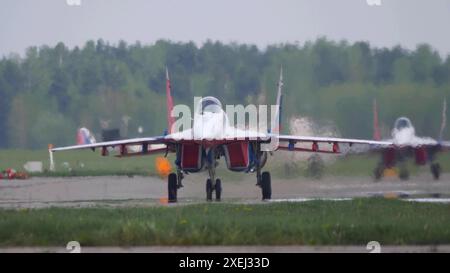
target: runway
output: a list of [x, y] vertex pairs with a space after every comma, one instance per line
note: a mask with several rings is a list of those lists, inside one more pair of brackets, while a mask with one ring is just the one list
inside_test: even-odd
[[[0, 180], [0, 207], [7, 208], [80, 207], [105, 206], [110, 207], [133, 206], [148, 206], [161, 205], [167, 193], [167, 181], [158, 177], [141, 177], [109, 176], [104, 177], [39, 178], [35, 177], [28, 180]], [[428, 202], [450, 202], [450, 174], [443, 174], [441, 180], [437, 181], [432, 180], [429, 174], [425, 173], [412, 177], [407, 181], [401, 181], [396, 178], [391, 178], [376, 183], [369, 177], [326, 177], [320, 180], [302, 178], [285, 180], [272, 177], [272, 202], [288, 201], [293, 202], [302, 202], [317, 199], [347, 200], [351, 198], [360, 197], [383, 196], [387, 198], [395, 198], [399, 197], [405, 200]], [[260, 188], [256, 187], [254, 175], [242, 174], [242, 180], [232, 181], [222, 180], [223, 194], [223, 202], [252, 203], [262, 203]], [[205, 202], [205, 176], [201, 174], [190, 174], [183, 181], [184, 187], [178, 191], [179, 205]]]

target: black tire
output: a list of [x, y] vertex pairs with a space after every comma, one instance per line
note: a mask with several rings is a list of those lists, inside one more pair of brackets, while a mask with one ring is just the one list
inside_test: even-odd
[[177, 202], [177, 175], [174, 173], [170, 173], [168, 177], [168, 201], [169, 203], [173, 203]]
[[430, 169], [432, 173], [433, 177], [435, 180], [439, 180], [441, 171], [441, 167], [439, 163], [434, 163], [430, 165]]
[[373, 175], [374, 173], [374, 180], [375, 182], [379, 182], [383, 176], [383, 174], [384, 168], [381, 166], [377, 166], [374, 170]]
[[212, 183], [211, 179], [208, 178], [206, 182], [206, 200], [208, 201], [212, 201], [212, 193], [213, 189], [212, 187]]
[[221, 200], [221, 196], [222, 190], [221, 181], [220, 179], [216, 179], [215, 190], [216, 201], [220, 201]]
[[409, 172], [406, 168], [402, 167], [404, 168], [400, 168], [399, 177], [400, 179], [405, 181], [409, 179]]
[[271, 177], [269, 172], [263, 172], [262, 174], [261, 181], [262, 199], [263, 200], [267, 200], [271, 199], [272, 190], [271, 187]]

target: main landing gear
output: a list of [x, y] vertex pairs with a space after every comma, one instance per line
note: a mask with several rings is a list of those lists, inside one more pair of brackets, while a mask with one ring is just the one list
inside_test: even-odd
[[409, 179], [410, 175], [408, 170], [406, 166], [406, 164], [401, 164], [399, 168], [399, 176], [400, 180], [401, 180], [405, 181]]
[[[221, 201], [222, 188], [221, 179], [215, 179], [215, 183], [212, 183], [212, 181], [209, 177], [206, 181], [206, 201], [213, 201], [213, 192], [215, 195], [215, 201]], [[176, 173], [171, 173], [168, 177], [168, 203], [177, 203], [177, 192], [180, 187], [182, 187], [181, 182], [182, 177], [178, 178]], [[261, 187], [262, 196], [262, 200], [270, 200], [272, 195], [271, 182], [271, 176], [269, 172], [262, 172], [262, 174], [258, 176], [258, 180], [257, 186]]]
[[439, 163], [432, 163], [430, 166], [430, 170], [432, 174], [434, 179], [437, 180], [440, 178], [441, 171], [441, 167]]
[[255, 147], [256, 153], [255, 153], [257, 160], [255, 167], [256, 169], [257, 182], [256, 186], [260, 186], [262, 194], [262, 199], [263, 201], [268, 200], [270, 200], [272, 195], [271, 180], [271, 176], [269, 172], [262, 172], [261, 174], [261, 169], [267, 159], [267, 154], [266, 154], [260, 150], [260, 146], [259, 145]]
[[[376, 168], [375, 168], [373, 172], [374, 180], [375, 182], [379, 182], [383, 177], [383, 175], [385, 168], [382, 164], [378, 164]], [[399, 171], [398, 176], [400, 179], [401, 180], [405, 181], [409, 179], [410, 175], [410, 174], [406, 166], [406, 165], [403, 164], [399, 166]]]
[[271, 184], [271, 177], [269, 172], [263, 172], [261, 176], [261, 178], [260, 185], [262, 193], [262, 200], [270, 200], [271, 198], [272, 193]]
[[[211, 150], [209, 156], [209, 161], [207, 161], [206, 169], [207, 169], [209, 178], [206, 181], [206, 201], [213, 201], [213, 194], [215, 194], [215, 200], [220, 202], [222, 191], [222, 184], [220, 179], [216, 177], [216, 173], [217, 159], [215, 151]], [[256, 150], [256, 155], [258, 159], [257, 163], [254, 165], [255, 169], [249, 170], [252, 172], [256, 171], [257, 181], [256, 185], [260, 187], [262, 195], [262, 200], [270, 200], [272, 196], [271, 180], [271, 176], [269, 172], [262, 172], [261, 170], [265, 163], [267, 154], [265, 154], [259, 150], [258, 146]], [[181, 170], [177, 170], [177, 173], [171, 173], [168, 177], [168, 202], [173, 203], [177, 202], [177, 190], [182, 187], [183, 174]]]
[[168, 177], [168, 201], [169, 203], [173, 203], [177, 202], [177, 189], [178, 191], [177, 182], [177, 177], [175, 173], [170, 173]]
[[384, 167], [383, 163], [379, 163], [376, 168], [375, 168], [373, 172], [374, 180], [375, 182], [379, 182], [383, 176], [384, 171]]
[[179, 188], [183, 187], [182, 182], [183, 177], [184, 177], [182, 172], [181, 171], [177, 171], [177, 174], [173, 173], [170, 173], [168, 177], [168, 201], [169, 203], [173, 203], [177, 202], [177, 192]]
[[[438, 163], [431, 163], [430, 166], [430, 171], [432, 175], [435, 180], [439, 180], [441, 173], [441, 165]], [[408, 180], [410, 175], [410, 174], [405, 164], [403, 164], [399, 166], [399, 175], [398, 175], [401, 180]], [[375, 182], [377, 182], [381, 179], [383, 175], [384, 167], [380, 164], [375, 168], [374, 173]]]

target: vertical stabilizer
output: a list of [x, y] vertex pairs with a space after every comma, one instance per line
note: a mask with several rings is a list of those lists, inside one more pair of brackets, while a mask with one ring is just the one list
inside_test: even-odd
[[77, 145], [91, 144], [96, 143], [96, 140], [94, 136], [87, 128], [83, 127], [78, 129], [76, 139], [77, 137]]
[[277, 92], [276, 105], [277, 109], [273, 119], [271, 125], [274, 128], [271, 128], [271, 133], [278, 134], [281, 132], [281, 124], [282, 118], [281, 120], [282, 110], [282, 102], [283, 94], [282, 96], [283, 80], [283, 70], [281, 66], [280, 70], [280, 74], [279, 79], [277, 86]]
[[443, 136], [446, 125], [446, 117], [447, 107], [446, 98], [444, 98], [442, 112], [441, 124], [440, 129], [439, 137], [439, 141], [441, 141], [443, 140]]
[[172, 126], [174, 123], [174, 117], [171, 116], [171, 114], [173, 107], [173, 100], [171, 94], [171, 85], [170, 81], [169, 74], [167, 67], [166, 68], [166, 96], [167, 116], [167, 131], [170, 135], [172, 132]]
[[376, 140], [381, 140], [381, 136], [379, 126], [378, 114], [377, 103], [376, 99], [374, 99], [373, 104], [373, 139]]

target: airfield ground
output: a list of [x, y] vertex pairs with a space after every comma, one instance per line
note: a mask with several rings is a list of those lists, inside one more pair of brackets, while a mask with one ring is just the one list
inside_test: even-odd
[[[384, 251], [417, 252], [450, 252], [450, 174], [446, 166], [450, 166], [450, 158], [442, 157], [444, 172], [440, 181], [434, 181], [426, 168], [412, 168], [410, 181], [401, 181], [394, 176], [377, 183], [369, 175], [377, 159], [357, 156], [327, 163], [324, 177], [320, 180], [304, 177], [305, 160], [289, 165], [280, 162], [289, 162], [293, 157], [275, 158], [267, 167], [272, 173], [273, 201], [262, 203], [260, 189], [256, 187], [254, 174], [232, 173], [219, 168], [223, 186], [223, 202], [209, 204], [205, 202], [205, 174], [191, 174], [187, 176], [180, 191], [178, 204], [166, 204], [167, 182], [155, 174], [154, 157], [119, 160], [115, 158], [102, 158], [95, 152], [57, 153], [57, 173], [45, 173], [27, 180], [0, 180], [0, 252], [35, 251], [65, 252], [65, 244], [72, 240], [80, 241], [86, 251], [177, 252], [247, 252], [323, 252], [334, 251], [366, 252], [366, 243], [375, 239], [385, 246]], [[19, 169], [28, 160], [42, 160], [46, 166], [46, 153], [41, 151], [31, 152], [1, 151], [0, 156], [1, 164]], [[63, 162], [67, 162], [72, 170], [64, 169]], [[123, 174], [116, 176], [106, 174]]]
[[[428, 173], [421, 173], [412, 177], [410, 181], [400, 181], [393, 177], [375, 184], [370, 177], [325, 177], [321, 180], [305, 179], [273, 179], [273, 200], [269, 202], [260, 202], [260, 191], [256, 186], [252, 175], [242, 175], [242, 181], [223, 181], [223, 202], [204, 203], [204, 175], [188, 175], [179, 194], [179, 204], [169, 205], [163, 203], [166, 192], [166, 181], [157, 177], [129, 177], [125, 176], [53, 178], [35, 177], [28, 180], [0, 181], [0, 247], [0, 251], [12, 251], [11, 247], [37, 247], [28, 250], [40, 251], [39, 247], [50, 247], [47, 251], [59, 251], [53, 246], [64, 246], [68, 241], [77, 240], [84, 246], [152, 246], [148, 248], [129, 249], [133, 251], [170, 251], [170, 246], [195, 246], [201, 251], [200, 245], [213, 247], [241, 245], [235, 249], [254, 246], [273, 246], [273, 250], [278, 252], [333, 251], [333, 246], [344, 251], [356, 251], [370, 241], [378, 241], [383, 245], [391, 245], [391, 251], [450, 251], [444, 246], [450, 244], [450, 175], [444, 174], [441, 181], [432, 181]], [[117, 248], [104, 248], [104, 251], [122, 251]], [[424, 202], [409, 202], [409, 198]], [[94, 247], [91, 251], [102, 251]]]

